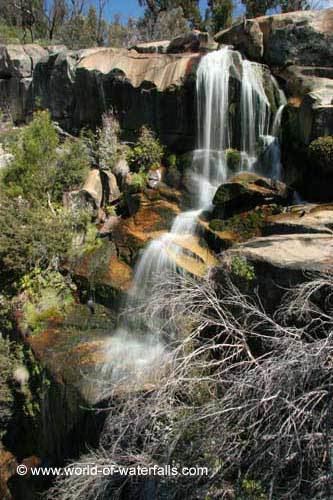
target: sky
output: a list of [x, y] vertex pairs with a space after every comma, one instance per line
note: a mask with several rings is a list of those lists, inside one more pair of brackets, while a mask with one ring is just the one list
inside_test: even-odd
[[[108, 19], [112, 19], [114, 14], [121, 14], [123, 20], [127, 20], [129, 16], [130, 17], [139, 17], [144, 13], [144, 8], [140, 7], [138, 0], [110, 0], [109, 4], [107, 11], [107, 15]], [[207, 4], [207, 0], [200, 0], [200, 8], [204, 14]]]
[[[120, 14], [123, 21], [125, 21], [130, 17], [140, 17], [143, 13], [144, 9], [139, 6], [139, 0], [109, 0], [109, 5], [107, 9], [107, 17], [110, 21], [114, 14]], [[321, 7], [324, 8], [333, 7], [333, 0], [317, 0], [321, 2]], [[200, 0], [200, 6], [202, 13], [204, 13], [207, 5], [207, 0]], [[236, 13], [239, 14], [239, 12]]]

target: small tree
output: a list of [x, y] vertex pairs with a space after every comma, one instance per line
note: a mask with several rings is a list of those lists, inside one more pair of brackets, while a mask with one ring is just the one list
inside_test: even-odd
[[233, 4], [233, 0], [211, 0], [208, 4], [210, 8], [210, 16], [211, 28], [214, 34], [215, 33], [231, 25], [232, 23], [232, 15], [234, 6]]
[[59, 142], [57, 133], [52, 123], [51, 118], [49, 113], [45, 111], [39, 111], [35, 113], [33, 121], [26, 127], [22, 131], [19, 139], [12, 147], [12, 152], [14, 155], [14, 159], [6, 169], [4, 170], [2, 180], [4, 188], [9, 195], [16, 196], [22, 195], [25, 199], [32, 201], [45, 202], [49, 193], [51, 188], [50, 179], [54, 177], [56, 165], [56, 150]]

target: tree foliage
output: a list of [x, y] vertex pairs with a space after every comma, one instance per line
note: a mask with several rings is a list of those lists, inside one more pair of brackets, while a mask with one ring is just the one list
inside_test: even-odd
[[17, 140], [11, 145], [10, 149], [14, 156], [13, 161], [2, 171], [2, 189], [10, 198], [20, 196], [32, 203], [46, 205], [50, 200], [61, 201], [62, 193], [80, 185], [86, 176], [89, 168], [89, 161], [88, 152], [81, 141], [68, 139], [60, 148], [58, 135], [52, 122], [48, 111], [38, 111], [29, 125], [23, 128]]
[[226, 28], [232, 24], [232, 17], [234, 6], [233, 0], [211, 0], [207, 3], [209, 7], [208, 18], [211, 30], [215, 33], [225, 28]]
[[127, 156], [129, 164], [132, 170], [136, 172], [143, 171], [141, 172], [146, 172], [150, 169], [158, 168], [160, 166], [164, 151], [164, 149], [159, 140], [155, 137], [153, 132], [145, 126], [142, 126], [139, 137], [134, 147], [129, 151]]

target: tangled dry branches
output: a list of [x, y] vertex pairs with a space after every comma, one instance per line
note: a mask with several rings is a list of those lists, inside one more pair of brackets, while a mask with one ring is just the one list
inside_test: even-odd
[[[158, 481], [154, 478], [94, 477], [81, 478], [69, 477], [56, 483], [49, 493], [49, 498], [67, 500], [85, 497], [89, 499], [124, 498], [144, 498], [143, 493], [151, 490], [153, 498], [210, 498], [325, 499], [333, 493], [332, 482], [333, 440], [332, 432], [333, 412], [333, 310], [332, 306], [333, 274], [316, 277], [289, 292], [274, 318], [265, 312], [257, 298], [244, 296], [228, 277], [218, 284], [208, 277], [199, 281], [189, 277], [172, 274], [163, 277], [155, 288], [148, 306], [142, 312], [146, 322], [155, 328], [155, 334], [168, 341], [168, 358], [157, 385], [152, 390], [117, 396], [110, 409], [99, 449], [82, 458], [82, 462], [128, 465], [171, 464], [209, 466], [209, 476], [188, 477], [180, 476]], [[249, 497], [248, 484], [256, 490]]]

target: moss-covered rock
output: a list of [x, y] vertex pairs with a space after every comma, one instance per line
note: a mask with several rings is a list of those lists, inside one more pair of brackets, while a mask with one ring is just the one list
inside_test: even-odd
[[233, 216], [231, 215], [250, 210], [258, 206], [270, 204], [285, 204], [288, 200], [291, 193], [286, 185], [278, 181], [259, 176], [256, 174], [246, 172], [242, 172], [226, 183], [221, 185], [218, 189], [213, 200], [214, 207], [213, 218], [223, 218]]
[[237, 149], [228, 148], [225, 153], [226, 155], [226, 161], [228, 169], [232, 172], [236, 172], [239, 168], [241, 163], [241, 154]]
[[318, 138], [311, 142], [308, 148], [308, 154], [311, 162], [315, 165], [313, 166], [318, 168], [323, 173], [333, 173], [333, 136], [324, 136]]

